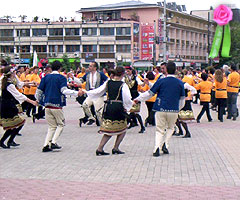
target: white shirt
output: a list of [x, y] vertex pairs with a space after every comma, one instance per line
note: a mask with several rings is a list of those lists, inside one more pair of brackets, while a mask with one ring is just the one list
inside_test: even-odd
[[[131, 95], [129, 88], [126, 83], [123, 83], [122, 92], [123, 104], [124, 108], [128, 111], [132, 108], [133, 101], [130, 99], [132, 98]], [[108, 81], [105, 81], [101, 86], [93, 90], [87, 91], [86, 92], [89, 97], [93, 99], [95, 99], [102, 96], [106, 91], [107, 87], [106, 88], [107, 84]]]
[[90, 72], [90, 78], [89, 76], [90, 85], [90, 89], [95, 89], [95, 87], [97, 80], [97, 74], [95, 71], [94, 73]]

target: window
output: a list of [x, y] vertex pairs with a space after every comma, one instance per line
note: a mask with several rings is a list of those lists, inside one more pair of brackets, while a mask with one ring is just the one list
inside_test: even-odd
[[46, 36], [46, 29], [34, 29], [32, 30], [33, 32], [33, 36]]
[[79, 52], [80, 50], [80, 46], [78, 45], [66, 45], [66, 52], [71, 52], [69, 53], [75, 52]]
[[1, 29], [0, 32], [0, 36], [3, 37], [9, 36], [13, 37], [13, 30], [11, 29]]
[[63, 52], [63, 46], [61, 45], [49, 45], [49, 52]]
[[[30, 29], [18, 29], [17, 32], [17, 36], [26, 37], [30, 37]], [[20, 35], [19, 36], [19, 34], [20, 34]]]
[[33, 53], [34, 51], [39, 52], [46, 52], [47, 46], [45, 45], [33, 45]]
[[63, 29], [61, 28], [51, 28], [53, 29], [49, 29], [49, 35], [52, 36], [63, 36]]
[[114, 28], [100, 28], [100, 35], [109, 36], [110, 35], [114, 35]]
[[110, 52], [114, 52], [114, 45], [100, 45], [100, 52], [109, 53]]
[[66, 28], [65, 31], [65, 35], [68, 36], [72, 36], [79, 35], [79, 28]]
[[1, 52], [6, 53], [14, 53], [14, 46], [1, 46]]
[[97, 52], [97, 45], [83, 45], [83, 52]]
[[83, 28], [82, 31], [82, 35], [97, 35], [97, 28]]
[[120, 28], [121, 27], [117, 28], [117, 35], [131, 35], [131, 28], [129, 27], [122, 27]]
[[117, 52], [130, 53], [131, 51], [131, 45], [117, 45]]
[[[30, 45], [22, 45], [24, 46], [20, 46], [20, 53], [30, 53]], [[17, 46], [17, 49], [16, 49], [19, 54], [19, 46]]]

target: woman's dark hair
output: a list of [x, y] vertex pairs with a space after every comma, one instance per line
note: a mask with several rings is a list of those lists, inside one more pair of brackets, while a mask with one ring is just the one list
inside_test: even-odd
[[10, 71], [12, 67], [8, 66], [7, 67], [1, 68], [0, 71], [3, 75], [4, 76], [2, 80], [2, 90], [4, 90], [7, 86], [8, 79], [11, 77], [12, 73]]
[[146, 78], [148, 78], [150, 80], [154, 80], [155, 78], [155, 74], [154, 76], [153, 72], [149, 71], [150, 72], [147, 72]]
[[221, 69], [217, 69], [215, 73], [215, 80], [218, 82], [222, 83], [223, 81], [223, 73]]
[[51, 66], [52, 70], [54, 71], [58, 71], [62, 66], [61, 62], [56, 60], [56, 61], [53, 62]]
[[167, 73], [170, 74], [174, 75], [176, 70], [176, 66], [174, 62], [168, 62], [167, 65]]
[[202, 80], [205, 81], [208, 79], [208, 74], [206, 73], [202, 73], [201, 76]]
[[125, 71], [124, 67], [119, 66], [117, 67], [116, 67], [114, 71], [115, 71], [115, 76], [119, 76], [119, 77], [123, 75], [125, 72]]

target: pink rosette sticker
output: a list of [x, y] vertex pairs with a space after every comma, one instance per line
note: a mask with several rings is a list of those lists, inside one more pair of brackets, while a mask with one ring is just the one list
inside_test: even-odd
[[214, 22], [215, 20], [217, 24], [221, 26], [228, 24], [232, 19], [233, 14], [231, 9], [228, 7], [224, 5], [221, 5], [217, 7], [214, 11]]

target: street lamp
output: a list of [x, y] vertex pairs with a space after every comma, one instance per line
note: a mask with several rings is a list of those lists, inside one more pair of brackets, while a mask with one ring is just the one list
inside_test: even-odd
[[[207, 50], [208, 52], [208, 56], [209, 56], [211, 48], [210, 47], [210, 40], [211, 30], [210, 29], [212, 24], [211, 23], [211, 12], [213, 9], [213, 7], [211, 6], [209, 11], [208, 12], [208, 34], [207, 38], [208, 46]], [[209, 66], [213, 65], [212, 64], [212, 59], [210, 58], [209, 57], [208, 62]]]

